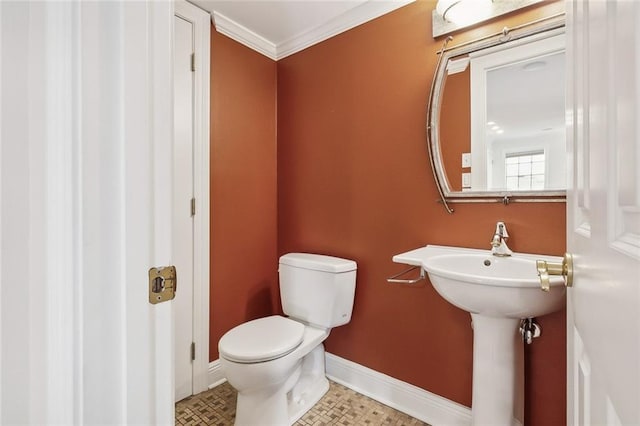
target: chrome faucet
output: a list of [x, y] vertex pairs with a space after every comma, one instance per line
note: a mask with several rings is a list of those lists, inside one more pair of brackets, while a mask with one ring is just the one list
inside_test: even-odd
[[491, 241], [491, 245], [492, 247], [491, 251], [494, 256], [498, 256], [502, 257], [511, 256], [512, 252], [507, 245], [506, 241], [509, 237], [506, 227], [504, 222], [499, 221], [496, 225], [496, 229]]

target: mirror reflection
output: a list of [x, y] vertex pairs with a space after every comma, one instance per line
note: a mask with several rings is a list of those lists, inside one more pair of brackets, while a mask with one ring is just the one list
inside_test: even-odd
[[532, 31], [525, 36], [506, 42], [485, 43], [480, 49], [467, 46], [463, 49], [453, 48], [443, 54], [440, 87], [436, 87], [436, 122], [433, 127], [438, 132], [432, 138], [435, 147], [441, 182], [446, 196], [481, 196], [520, 193], [532, 195], [564, 194], [566, 186], [566, 164], [564, 84], [565, 79], [564, 40], [563, 28], [556, 27], [540, 32]]
[[[486, 70], [486, 114], [478, 114], [482, 108], [472, 109], [478, 116], [475, 120], [472, 113], [472, 123], [478, 122], [473, 127], [471, 138], [472, 159], [487, 166], [484, 172], [481, 167], [475, 174], [472, 168], [471, 189], [507, 190], [512, 191], [556, 189], [565, 189], [566, 182], [564, 108], [564, 51], [542, 54]], [[480, 154], [486, 150], [486, 161]]]

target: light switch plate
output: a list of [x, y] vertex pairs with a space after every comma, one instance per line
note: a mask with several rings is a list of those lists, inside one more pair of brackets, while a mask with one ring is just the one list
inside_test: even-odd
[[471, 153], [462, 153], [462, 166], [463, 168], [467, 168], [471, 167]]
[[462, 173], [462, 187], [465, 188], [470, 188], [471, 186], [471, 173]]

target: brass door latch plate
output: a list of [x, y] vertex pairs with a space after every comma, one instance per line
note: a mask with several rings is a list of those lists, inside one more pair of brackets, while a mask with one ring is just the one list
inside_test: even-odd
[[167, 266], [165, 267], [153, 267], [149, 269], [149, 303], [156, 304], [174, 299], [177, 286], [177, 278], [175, 266]]

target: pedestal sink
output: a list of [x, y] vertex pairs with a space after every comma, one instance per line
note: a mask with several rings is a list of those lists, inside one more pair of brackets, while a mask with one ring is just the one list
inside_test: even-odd
[[523, 343], [518, 330], [521, 319], [544, 315], [559, 310], [564, 305], [565, 289], [562, 277], [551, 277], [549, 292], [542, 292], [537, 274], [536, 259], [552, 262], [562, 261], [559, 257], [516, 253], [508, 257], [493, 256], [489, 250], [484, 250], [431, 245], [394, 256], [394, 262], [420, 266], [426, 270], [432, 284], [438, 293], [451, 304], [470, 313], [474, 330], [473, 357], [472, 425], [510, 426], [523, 425], [524, 400]]

